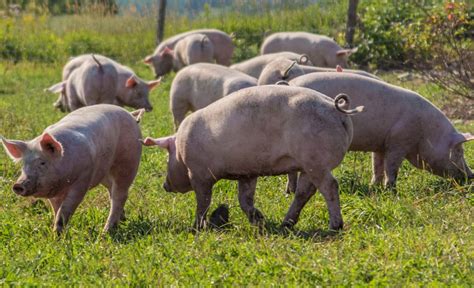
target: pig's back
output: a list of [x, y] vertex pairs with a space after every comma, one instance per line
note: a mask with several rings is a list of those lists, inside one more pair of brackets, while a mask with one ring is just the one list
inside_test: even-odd
[[91, 149], [93, 153], [110, 152], [115, 150], [116, 146], [122, 141], [130, 141], [130, 139], [136, 139], [136, 143], [141, 136], [140, 130], [134, 118], [124, 109], [115, 105], [103, 104], [98, 104], [81, 108], [72, 112], [53, 125], [49, 126], [46, 130], [52, 133], [62, 143], [70, 143], [74, 141], [78, 142], [83, 147], [87, 149]]
[[[191, 92], [190, 94], [194, 95], [191, 100], [193, 106], [201, 108], [206, 106], [218, 100], [226, 95], [228, 89], [233, 90], [237, 89], [239, 87], [255, 86], [257, 83], [257, 79], [243, 73], [222, 65], [207, 63], [197, 63], [184, 68], [180, 71], [176, 77], [176, 84], [174, 80], [172, 90], [177, 89], [185, 89]], [[179, 85], [182, 87], [175, 87]]]
[[[421, 111], [432, 111], [436, 108], [424, 98], [412, 91], [389, 84], [385, 82], [359, 75], [342, 72], [322, 72], [304, 75], [294, 79], [289, 83], [292, 85], [314, 89], [332, 98], [341, 92], [349, 95], [352, 107], [363, 105], [365, 107], [364, 112], [358, 114], [351, 117], [354, 128], [354, 136], [351, 150], [372, 151], [380, 150], [384, 144], [390, 132], [395, 125], [401, 125], [402, 122], [413, 123], [409, 125], [418, 125]], [[420, 127], [408, 127], [411, 129], [420, 129]]]
[[[319, 140], [324, 139], [331, 142], [333, 146], [344, 141], [339, 133], [345, 133], [341, 119], [347, 116], [335, 110], [333, 101], [319, 93], [302, 88], [275, 86], [251, 87], [232, 94], [194, 113], [183, 121], [177, 133], [177, 149], [184, 158], [186, 165], [197, 166], [191, 168], [199, 169], [199, 164], [204, 163], [215, 173], [225, 173], [215, 177], [225, 177], [229, 175], [244, 175], [248, 173], [267, 174], [280, 174], [283, 170], [280, 165], [292, 166], [285, 159], [291, 162], [298, 150], [306, 148], [301, 146], [308, 145], [312, 147]], [[316, 149], [306, 149], [308, 151]]]
[[[223, 42], [224, 43], [229, 42], [232, 46], [232, 41], [230, 37], [225, 32], [215, 29], [197, 29], [199, 30], [194, 30], [178, 34], [171, 37], [163, 41], [156, 49], [154, 54], [158, 54], [160, 52], [166, 47], [173, 49], [178, 42], [184, 38], [190, 35], [197, 34], [203, 34], [209, 37], [210, 40], [214, 43], [219, 43]], [[224, 41], [218, 41], [224, 39]]]
[[244, 73], [253, 77], [258, 78], [265, 66], [277, 58], [281, 58], [280, 57], [292, 60], [298, 60], [301, 55], [293, 52], [284, 51], [286, 52], [271, 53], [260, 55], [242, 62], [232, 65], [231, 68]]

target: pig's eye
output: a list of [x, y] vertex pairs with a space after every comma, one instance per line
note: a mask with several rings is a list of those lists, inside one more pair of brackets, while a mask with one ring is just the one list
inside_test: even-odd
[[46, 164], [46, 162], [45, 161], [41, 161], [40, 164], [41, 166], [45, 166]]

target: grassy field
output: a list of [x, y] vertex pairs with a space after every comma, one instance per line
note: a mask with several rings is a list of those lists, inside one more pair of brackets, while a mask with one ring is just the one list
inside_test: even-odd
[[[306, 206], [294, 233], [287, 233], [278, 228], [293, 198], [284, 196], [285, 177], [266, 177], [259, 180], [256, 196], [256, 204], [266, 216], [268, 229], [261, 235], [250, 225], [238, 205], [235, 182], [221, 181], [214, 187], [213, 209], [220, 203], [230, 204], [231, 227], [224, 231], [210, 231], [194, 234], [189, 231], [194, 215], [195, 200], [193, 194], [169, 194], [162, 190], [167, 154], [158, 149], [144, 149], [139, 173], [132, 188], [126, 207], [128, 218], [114, 235], [100, 234], [109, 210], [108, 195], [104, 188], [96, 188], [90, 191], [74, 216], [65, 235], [58, 239], [51, 230], [52, 214], [48, 206], [41, 202], [31, 205], [29, 201], [13, 194], [11, 187], [19, 173], [19, 166], [12, 163], [4, 152], [0, 154], [0, 284], [39, 285], [111, 285], [115, 284], [148, 285], [306, 285], [347, 285], [362, 284], [403, 286], [407, 285], [442, 284], [468, 286], [473, 284], [473, 209], [472, 186], [461, 186], [415, 169], [406, 162], [402, 168], [397, 192], [369, 189], [370, 169], [369, 154], [350, 153], [335, 173], [340, 182], [342, 211], [346, 225], [343, 232], [335, 234], [327, 233], [328, 215], [323, 198], [317, 193]], [[41, 133], [43, 129], [65, 115], [52, 108], [55, 97], [42, 91], [60, 77], [60, 65], [24, 63], [13, 66], [4, 63], [0, 67], [0, 133], [10, 138], [30, 139]], [[141, 124], [143, 134], [157, 136], [172, 133], [172, 122], [168, 107], [168, 96], [172, 74], [150, 97], [156, 109], [146, 115]], [[400, 84], [428, 94], [435, 103], [444, 103], [443, 92], [428, 84], [405, 82]], [[474, 146], [469, 144], [465, 146], [467, 161], [474, 164]], [[474, 133], [474, 124], [468, 121], [458, 124], [458, 129]], [[145, 78], [151, 77], [151, 72], [143, 66], [133, 66]], [[394, 73], [381, 76], [396, 82]]]
[[[114, 234], [106, 235], [101, 233], [109, 211], [108, 192], [101, 186], [90, 191], [74, 215], [64, 236], [57, 238], [52, 230], [52, 213], [48, 205], [40, 201], [35, 203], [15, 195], [10, 189], [20, 172], [20, 166], [13, 163], [4, 152], [0, 152], [0, 285], [43, 286], [106, 286], [119, 285], [142, 286], [317, 286], [389, 285], [394, 286], [472, 286], [474, 282], [474, 211], [473, 184], [463, 186], [416, 169], [405, 161], [400, 172], [397, 192], [370, 187], [370, 155], [366, 153], [348, 153], [342, 165], [334, 171], [340, 185], [342, 212], [345, 223], [344, 230], [338, 233], [329, 233], [327, 208], [321, 194], [316, 194], [305, 207], [294, 232], [280, 230], [279, 226], [293, 198], [284, 194], [286, 176], [259, 178], [256, 195], [256, 206], [266, 215], [266, 228], [263, 234], [249, 224], [238, 204], [235, 181], [221, 181], [215, 186], [211, 211], [223, 202], [230, 206], [231, 226], [223, 231], [210, 230], [195, 234], [190, 232], [195, 210], [194, 193], [182, 194], [166, 193], [161, 187], [165, 177], [167, 154], [157, 148], [146, 148], [143, 153], [139, 173], [130, 191], [130, 197], [126, 205], [127, 219]], [[134, 15], [121, 18], [102, 18], [85, 16], [49, 17], [33, 18], [27, 15], [19, 19], [0, 19], [0, 58], [9, 60], [0, 60], [0, 134], [11, 139], [31, 139], [65, 115], [51, 106], [57, 96], [42, 91], [59, 80], [63, 63], [69, 56], [87, 52], [104, 53], [130, 66], [144, 79], [151, 79], [153, 73], [139, 61], [154, 47], [153, 19], [134, 19]], [[235, 13], [226, 18], [201, 17], [192, 22], [182, 18], [171, 18], [166, 29], [167, 35], [198, 27], [214, 27], [236, 33], [237, 49], [234, 60], [240, 60], [254, 55], [264, 34], [275, 30], [304, 30], [323, 33], [339, 39], [344, 25], [345, 5], [339, 4], [284, 12], [273, 12], [264, 16], [243, 16]], [[161, 86], [151, 93], [151, 101], [155, 109], [145, 115], [141, 125], [143, 135], [164, 136], [174, 132], [169, 108], [169, 88], [174, 75], [168, 75]], [[398, 72], [385, 72], [379, 75], [387, 81], [417, 91], [447, 111], [459, 111], [457, 101], [436, 86], [417, 77], [403, 82], [397, 78]], [[474, 133], [474, 123], [471, 116], [452, 120], [460, 131]], [[466, 160], [474, 167], [474, 144], [465, 144]], [[453, 115], [472, 115], [472, 111], [462, 112]]]

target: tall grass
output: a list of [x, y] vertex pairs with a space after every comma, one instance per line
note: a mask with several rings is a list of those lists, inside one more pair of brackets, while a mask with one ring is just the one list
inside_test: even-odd
[[[61, 16], [36, 16], [32, 14], [25, 14], [16, 18], [0, 18], [0, 57], [11, 61], [64, 62], [68, 57], [84, 53], [101, 53], [125, 62], [138, 62], [153, 51], [156, 45], [155, 35], [156, 17], [154, 13], [139, 13], [133, 9], [118, 16], [103, 16], [92, 13], [88, 14]], [[257, 54], [259, 45], [267, 33], [283, 30], [302, 30], [330, 35], [337, 38], [344, 29], [345, 4], [343, 0], [338, 4], [326, 5], [316, 4], [300, 9], [267, 10], [257, 14], [242, 14], [235, 10], [216, 14], [205, 14], [201, 17], [193, 19], [183, 16], [171, 13], [167, 17], [165, 31], [167, 37], [187, 30], [210, 27], [219, 29], [235, 35], [235, 43], [237, 47], [234, 60], [239, 61]]]

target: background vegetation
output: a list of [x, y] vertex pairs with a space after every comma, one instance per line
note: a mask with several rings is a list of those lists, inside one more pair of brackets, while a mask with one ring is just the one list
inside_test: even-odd
[[[317, 193], [308, 203], [294, 232], [283, 231], [278, 228], [293, 198], [283, 195], [285, 177], [264, 177], [259, 180], [255, 202], [267, 218], [266, 230], [262, 235], [249, 225], [238, 204], [235, 181], [221, 181], [214, 189], [213, 209], [222, 202], [230, 205], [231, 226], [223, 231], [210, 230], [195, 235], [189, 231], [194, 215], [195, 200], [193, 194], [169, 194], [162, 189], [167, 155], [162, 150], [144, 149], [140, 170], [127, 203], [127, 219], [115, 234], [101, 235], [109, 207], [107, 192], [101, 186], [90, 191], [74, 216], [65, 235], [59, 239], [53, 235], [51, 210], [40, 201], [33, 205], [26, 199], [14, 195], [10, 189], [21, 169], [0, 152], [0, 285], [42, 286], [91, 285], [170, 286], [250, 285], [327, 286], [381, 285], [402, 286], [471, 286], [474, 282], [473, 183], [464, 185], [436, 177], [404, 163], [400, 173], [398, 193], [369, 186], [370, 174], [370, 155], [366, 153], [349, 153], [343, 163], [334, 173], [340, 182], [342, 211], [346, 225], [343, 232], [335, 234], [327, 232], [328, 216], [323, 198]], [[151, 79], [152, 73], [140, 61], [155, 48], [154, 15], [132, 7], [116, 16], [103, 14], [103, 10], [92, 7], [87, 11], [72, 15], [51, 16], [51, 12], [28, 7], [21, 15], [0, 17], [0, 134], [13, 139], [31, 139], [65, 115], [51, 107], [56, 97], [42, 90], [60, 79], [62, 66], [70, 56], [91, 52], [104, 54], [132, 67], [142, 78]], [[453, 122], [460, 131], [474, 133], [472, 118], [468, 100], [461, 101], [452, 93], [429, 81], [414, 71], [376, 71], [396, 67], [405, 68], [413, 52], [402, 54], [412, 46], [398, 35], [404, 25], [422, 14], [402, 5], [408, 1], [367, 1], [361, 1], [360, 17], [365, 26], [356, 39], [360, 52], [354, 56], [354, 65], [368, 66], [386, 81], [417, 91], [453, 117]], [[212, 27], [235, 33], [236, 52], [234, 62], [256, 55], [265, 34], [281, 30], [304, 30], [333, 36], [343, 44], [347, 1], [320, 1], [303, 9], [292, 8], [244, 14], [235, 11], [222, 13], [210, 6], [193, 19], [172, 13], [167, 16], [166, 36], [195, 28]], [[150, 95], [155, 110], [146, 114], [141, 124], [143, 135], [161, 136], [172, 133], [172, 122], [168, 107], [168, 93], [174, 74], [165, 77], [162, 85]], [[465, 145], [466, 158], [472, 167], [474, 163], [474, 145]], [[427, 1], [424, 10], [436, 4], [443, 14], [445, 3]], [[468, 43], [469, 36], [459, 36]]]

